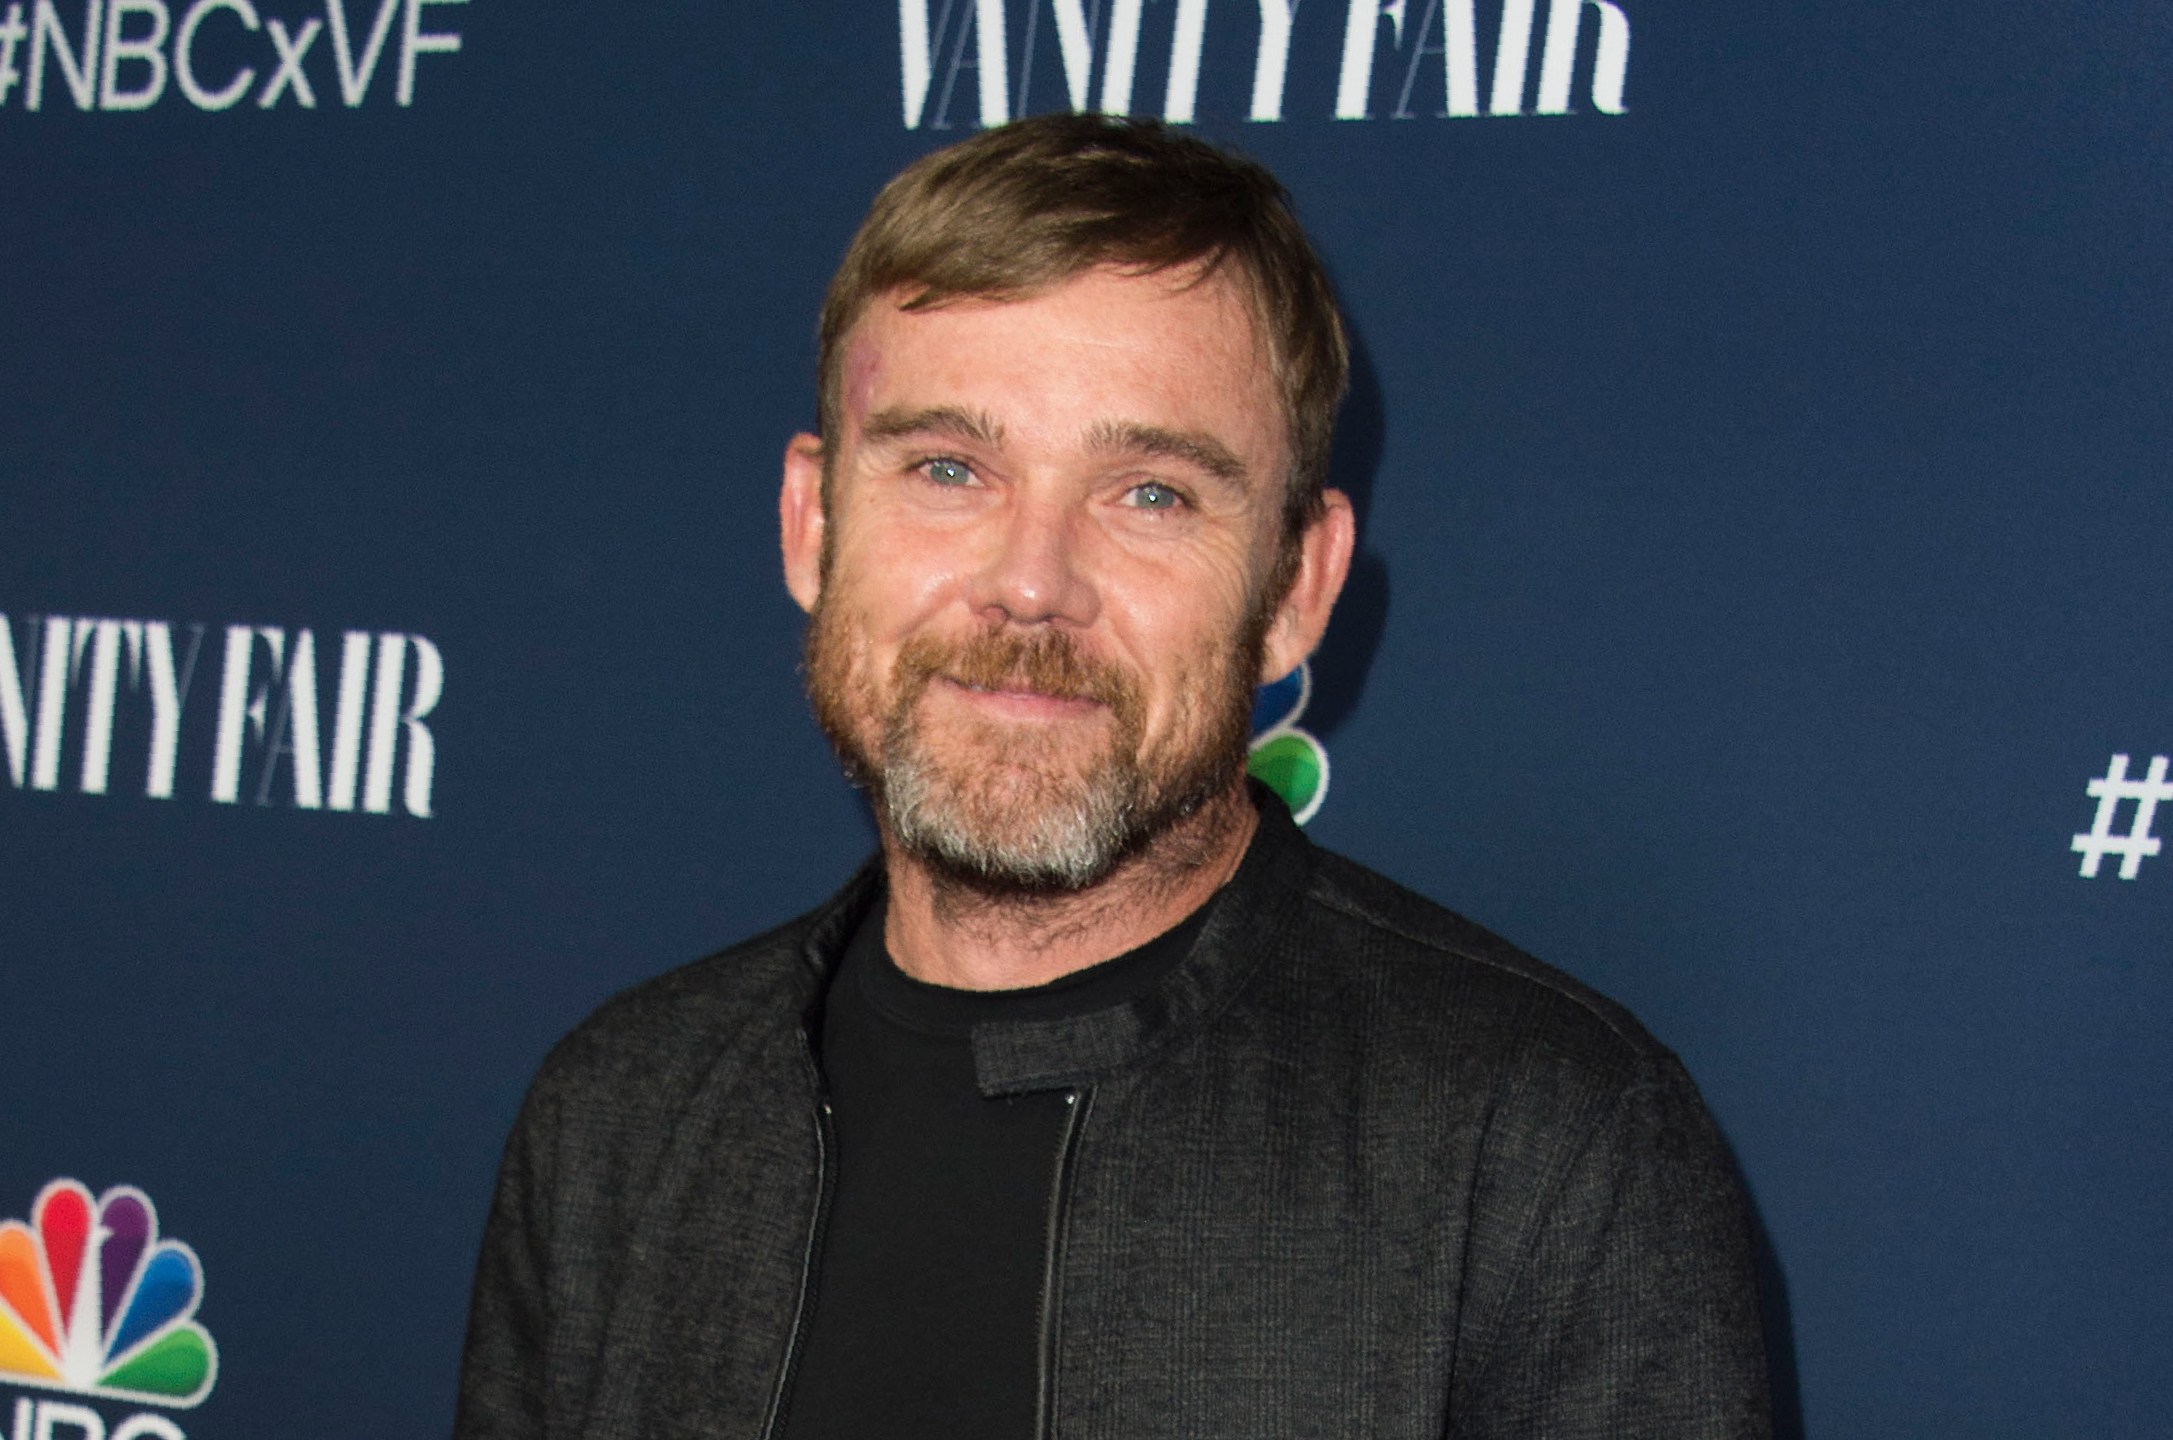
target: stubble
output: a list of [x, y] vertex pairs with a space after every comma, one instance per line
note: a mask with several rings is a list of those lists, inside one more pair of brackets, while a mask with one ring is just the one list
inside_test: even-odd
[[[1238, 635], [1188, 669], [1166, 737], [1148, 749], [1141, 684], [1126, 668], [1088, 655], [1070, 633], [1052, 628], [991, 628], [957, 639], [920, 635], [903, 645], [882, 688], [868, 672], [854, 625], [824, 598], [810, 619], [805, 642], [805, 678], [815, 714], [854, 783], [867, 790], [890, 839], [944, 880], [985, 896], [1053, 896], [1086, 890], [1230, 788], [1245, 764], [1254, 677], [1259, 673], [1268, 606], [1251, 606]], [[937, 683], [1028, 692], [1101, 706], [1100, 742], [1083, 748], [1067, 721], [1046, 724], [964, 720], [936, 729], [926, 714], [927, 691]]]

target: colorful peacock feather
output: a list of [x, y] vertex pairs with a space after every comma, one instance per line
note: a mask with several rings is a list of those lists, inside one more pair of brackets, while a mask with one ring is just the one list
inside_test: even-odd
[[32, 1207], [31, 1222], [0, 1222], [0, 1381], [179, 1407], [195, 1406], [210, 1392], [216, 1376], [216, 1349], [208, 1332], [193, 1317], [203, 1295], [203, 1270], [194, 1252], [182, 1242], [159, 1238], [155, 1206], [141, 1190], [121, 1185], [95, 1201], [82, 1183], [63, 1178], [45, 1186]]
[[1253, 735], [1248, 762], [1248, 772], [1282, 797], [1296, 821], [1302, 825], [1314, 817], [1327, 795], [1329, 776], [1328, 755], [1319, 740], [1297, 725], [1311, 699], [1312, 679], [1308, 661], [1277, 681], [1259, 688], [1256, 694], [1252, 721]]

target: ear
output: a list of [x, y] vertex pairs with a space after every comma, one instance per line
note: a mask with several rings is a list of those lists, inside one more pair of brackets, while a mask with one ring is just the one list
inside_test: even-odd
[[1317, 648], [1347, 577], [1355, 542], [1355, 517], [1349, 497], [1337, 489], [1324, 490], [1322, 511], [1300, 536], [1297, 572], [1267, 631], [1261, 684], [1284, 677]]
[[819, 437], [803, 432], [789, 440], [784, 456], [782, 484], [779, 501], [781, 544], [785, 582], [788, 590], [803, 610], [812, 611], [821, 591], [823, 542], [826, 520], [823, 499], [824, 448]]

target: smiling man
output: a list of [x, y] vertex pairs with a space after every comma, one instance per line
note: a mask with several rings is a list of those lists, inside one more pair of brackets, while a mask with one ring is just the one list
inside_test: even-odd
[[805, 673], [817, 717], [875, 810], [881, 853], [813, 915], [619, 997], [553, 1051], [509, 1145], [478, 1271], [458, 1426], [462, 1437], [1245, 1437], [1760, 1437], [1771, 1429], [1745, 1221], [1726, 1153], [1680, 1065], [1618, 1007], [1429, 902], [1312, 845], [1244, 772], [1251, 692], [1302, 662], [1320, 639], [1350, 563], [1355, 521], [1323, 476], [1347, 355], [1329, 286], [1278, 185], [1258, 167], [1150, 124], [1064, 115], [990, 131], [914, 164], [880, 195], [831, 286], [821, 325], [820, 430], [788, 444], [780, 504], [785, 583], [809, 615]]

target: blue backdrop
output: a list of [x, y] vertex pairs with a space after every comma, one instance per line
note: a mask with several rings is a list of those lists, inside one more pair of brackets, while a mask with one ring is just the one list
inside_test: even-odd
[[[933, 0], [601, 6], [521, 0], [3, 0], [0, 6], [0, 935], [0, 1220], [0, 1405], [0, 1426], [165, 1437], [429, 1434], [449, 1422], [469, 1268], [501, 1139], [544, 1048], [607, 993], [812, 905], [872, 843], [797, 691], [798, 616], [777, 578], [774, 491], [783, 439], [812, 420], [813, 316], [830, 267], [883, 177], [987, 119], [1078, 104], [1189, 119], [1282, 174], [1338, 278], [1361, 349], [1336, 466], [1363, 510], [1363, 553], [1301, 721], [1333, 759], [1314, 837], [1439, 898], [1630, 1004], [1690, 1064], [1739, 1154], [1766, 1232], [1784, 1426], [1808, 1436], [2151, 1437], [2171, 1405], [2173, 872], [2169, 686], [2173, 333], [2173, 25], [2144, 2], [1744, 7], [1671, 0]], [[98, 1343], [34, 1384], [39, 1266], [69, 1274], [65, 1177], [115, 1221], [143, 1200], [183, 1282], [158, 1313], [178, 1349], [164, 1392], [105, 1374]]]

